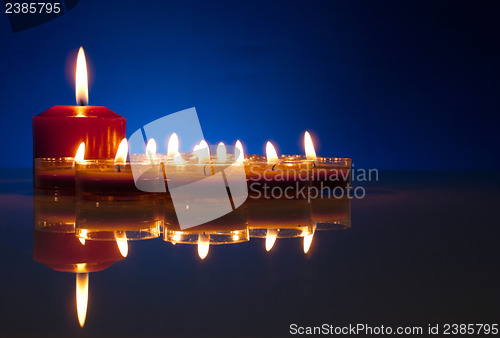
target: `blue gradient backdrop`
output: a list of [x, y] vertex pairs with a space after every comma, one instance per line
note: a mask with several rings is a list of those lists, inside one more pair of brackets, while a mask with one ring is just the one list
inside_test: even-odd
[[99, 1], [81, 0], [75, 8], [59, 18], [29, 30], [13, 33], [3, 9], [0, 15], [0, 131], [1, 167], [30, 167], [32, 163], [32, 117], [53, 105], [74, 103], [73, 65], [78, 47], [84, 45], [91, 70], [90, 104], [106, 106], [127, 118], [128, 135], [145, 124], [164, 115], [195, 106], [208, 142], [243, 140], [249, 153], [263, 153], [266, 139], [275, 140], [281, 153], [302, 153], [302, 134], [307, 129], [315, 134], [319, 155], [353, 157], [356, 167], [391, 169], [460, 168], [500, 169], [498, 156], [499, 32], [498, 9], [495, 2], [425, 1], [209, 1]]

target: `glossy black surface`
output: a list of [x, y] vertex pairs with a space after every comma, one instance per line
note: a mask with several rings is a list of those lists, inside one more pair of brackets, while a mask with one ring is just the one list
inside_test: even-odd
[[498, 213], [500, 178], [499, 172], [443, 171], [408, 171], [380, 172], [380, 181], [367, 184], [367, 197], [352, 202], [352, 228], [345, 230], [316, 232], [309, 254], [303, 254], [302, 239], [278, 239], [273, 249], [266, 253], [263, 239], [253, 239], [245, 243], [211, 247], [208, 257], [203, 261], [198, 258], [196, 246], [166, 243], [161, 239], [130, 242], [128, 257], [103, 271], [90, 274], [88, 314], [84, 328], [79, 327], [75, 305], [75, 274], [55, 271], [33, 260], [33, 196], [31, 170], [1, 170], [0, 189], [0, 255], [1, 279], [0, 331], [3, 335], [42, 336], [286, 336], [290, 324], [309, 325], [331, 324], [340, 325], [363, 323], [375, 325], [424, 325], [438, 323], [496, 323], [499, 318], [499, 230]]

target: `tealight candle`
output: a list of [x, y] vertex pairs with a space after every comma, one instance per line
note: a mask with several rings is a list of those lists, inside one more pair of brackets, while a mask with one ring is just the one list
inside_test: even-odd
[[80, 145], [74, 158], [73, 157], [55, 158], [36, 158], [34, 163], [35, 167], [34, 169], [35, 177], [35, 187], [39, 189], [57, 189], [75, 190], [75, 161], [79, 161], [83, 160], [83, 155], [85, 152], [85, 143], [82, 142]]
[[[101, 200], [127, 200], [150, 199], [156, 198], [156, 194], [137, 189], [131, 162], [126, 162], [128, 151], [127, 140], [123, 139], [117, 152], [114, 160], [85, 160], [76, 162], [76, 182], [77, 190], [80, 199]], [[144, 170], [140, 178], [142, 187], [153, 186], [157, 185], [159, 180], [163, 183], [163, 173], [159, 164], [151, 165], [150, 159], [146, 159], [142, 162], [133, 163], [136, 171], [138, 167], [144, 166], [148, 170]]]
[[312, 219], [316, 226], [316, 230], [333, 230], [346, 229], [351, 227], [351, 199], [346, 197], [342, 198], [335, 198], [325, 194], [315, 199], [311, 199]]

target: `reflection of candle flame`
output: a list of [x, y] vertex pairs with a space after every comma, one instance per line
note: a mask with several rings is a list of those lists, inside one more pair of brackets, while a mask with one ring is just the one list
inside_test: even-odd
[[168, 142], [167, 149], [167, 157], [170, 158], [174, 157], [176, 152], [180, 151], [179, 150], [179, 140], [178, 135], [174, 132], [170, 137]]
[[198, 243], [198, 254], [201, 259], [205, 259], [208, 254], [209, 250], [210, 236], [208, 235], [203, 234], [199, 234]]
[[267, 163], [270, 164], [276, 164], [278, 161], [278, 156], [275, 148], [271, 142], [269, 140], [266, 145], [266, 151]]
[[227, 161], [227, 152], [225, 144], [222, 142], [220, 142], [217, 147], [216, 152], [218, 162], [219, 161]]
[[128, 244], [126, 234], [127, 233], [119, 231], [121, 232], [115, 232], [115, 236], [118, 248], [120, 252], [120, 253], [123, 257], [127, 257], [128, 253]]
[[153, 160], [156, 155], [157, 147], [156, 142], [154, 138], [152, 138], [147, 142], [146, 149], [146, 153], [147, 157], [151, 160]]
[[114, 163], [117, 164], [125, 164], [128, 152], [128, 145], [127, 140], [125, 137], [121, 142], [118, 148], [115, 158]]
[[304, 249], [304, 253], [307, 253], [309, 250], [311, 246], [314, 234], [314, 232], [305, 236], [304, 235], [303, 243]]
[[85, 238], [87, 235], [87, 229], [83, 229], [80, 231], [79, 240], [83, 246], [84, 245], [85, 245], [86, 240]]
[[82, 46], [80, 47], [77, 58], [76, 69], [76, 78], [75, 82], [76, 86], [76, 98], [77, 104], [81, 105], [88, 104], [88, 78], [86, 60], [84, 51]]
[[269, 229], [267, 230], [266, 239], [266, 244], [265, 242], [266, 247], [266, 251], [270, 251], [273, 247], [275, 243], [277, 236], [278, 231], [275, 229]]
[[85, 322], [87, 310], [88, 300], [88, 293], [89, 277], [88, 273], [77, 273], [76, 278], [76, 297], [77, 313], [80, 326], [83, 327]]
[[75, 163], [76, 162], [85, 160], [84, 159], [85, 149], [85, 142], [82, 142], [79, 146], [74, 158]]
[[243, 163], [244, 159], [244, 153], [242, 144], [238, 139], [235, 144], [235, 156], [237, 156], [235, 160], [238, 163]]
[[312, 140], [312, 139], [308, 131], [306, 131], [304, 135], [304, 143], [306, 156], [308, 160], [312, 160], [316, 162], [317, 158], [314, 146]]

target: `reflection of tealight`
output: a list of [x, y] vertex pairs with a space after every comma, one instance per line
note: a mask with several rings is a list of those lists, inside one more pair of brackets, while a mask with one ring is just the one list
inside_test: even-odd
[[34, 207], [35, 213], [34, 217], [35, 225], [35, 229], [43, 231], [67, 233], [75, 233], [76, 204], [74, 191], [60, 190], [37, 189], [35, 191], [34, 202], [35, 200]]
[[101, 201], [99, 202], [82, 200], [78, 202], [78, 207], [76, 221], [76, 235], [80, 238], [88, 240], [95, 240], [116, 241], [122, 253], [125, 251], [123, 243], [129, 240], [139, 240], [159, 237], [160, 233], [160, 226], [162, 219], [160, 212], [161, 206], [160, 198], [142, 201]]
[[313, 221], [316, 225], [317, 230], [333, 230], [346, 229], [351, 227], [351, 199], [346, 197], [338, 199], [326, 194], [324, 194], [315, 199], [311, 199], [312, 215]]

